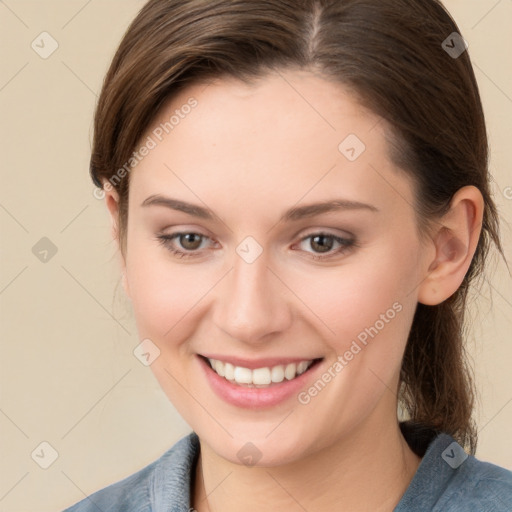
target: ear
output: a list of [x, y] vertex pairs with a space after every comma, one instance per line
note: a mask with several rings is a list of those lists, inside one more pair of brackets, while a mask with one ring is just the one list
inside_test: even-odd
[[449, 211], [437, 222], [432, 239], [435, 250], [435, 257], [430, 261], [426, 262], [427, 269], [419, 288], [418, 301], [426, 305], [436, 305], [447, 299], [456, 292], [463, 280], [468, 270], [477, 247], [481, 231], [484, 207], [484, 201], [481, 193], [475, 186], [464, 186], [452, 198]]
[[126, 294], [130, 298], [129, 288], [126, 276], [126, 262], [124, 257], [120, 248], [119, 225], [119, 196], [118, 192], [109, 182], [103, 182], [103, 190], [105, 194], [105, 203], [110, 216], [111, 224], [111, 234], [114, 241], [116, 242], [120, 255], [122, 275], [122, 284]]

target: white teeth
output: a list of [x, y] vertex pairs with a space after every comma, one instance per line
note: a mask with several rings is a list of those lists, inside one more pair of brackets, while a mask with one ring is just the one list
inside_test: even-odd
[[[228, 363], [223, 363], [220, 361], [217, 362], [221, 364], [218, 366], [224, 365], [224, 377], [228, 380], [234, 380], [234, 371], [235, 367], [232, 364]], [[217, 371], [215, 366], [214, 368], [216, 372]]]
[[225, 363], [219, 360], [209, 358], [212, 369], [220, 376], [234, 383], [249, 387], [267, 387], [273, 384], [282, 382], [285, 380], [292, 380], [306, 371], [312, 364], [314, 360], [305, 360], [298, 363], [292, 363], [285, 365], [279, 365], [272, 367], [264, 367], [251, 370], [247, 368], [235, 366], [229, 363]]
[[273, 383], [279, 383], [283, 381], [285, 376], [284, 367], [283, 365], [279, 365], [274, 367], [271, 369], [271, 379]]
[[298, 375], [299, 375], [305, 372], [308, 367], [308, 363], [305, 361], [301, 361], [297, 366], [297, 370], [296, 368], [297, 374]]
[[238, 383], [244, 384], [248, 384], [252, 383], [252, 370], [246, 368], [240, 367], [235, 367], [234, 372], [234, 380]]
[[296, 375], [296, 365], [295, 363], [291, 363], [286, 366], [284, 374], [286, 379], [288, 380], [292, 380]]
[[224, 364], [223, 365], [221, 361], [215, 361], [215, 369], [217, 373], [221, 376], [223, 376], [225, 375], [225, 371]]
[[252, 370], [252, 383], [258, 385], [267, 385], [271, 383], [271, 373], [270, 368], [266, 367]]

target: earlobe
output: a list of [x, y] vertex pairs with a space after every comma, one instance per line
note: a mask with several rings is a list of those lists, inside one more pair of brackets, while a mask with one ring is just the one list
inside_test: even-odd
[[438, 227], [432, 239], [435, 247], [435, 256], [432, 261], [426, 262], [428, 266], [418, 292], [418, 302], [427, 305], [436, 305], [447, 299], [458, 290], [468, 270], [477, 247], [481, 231], [484, 205], [483, 198], [479, 190], [472, 186], [467, 186], [460, 189], [454, 196], [451, 202], [450, 209], [438, 223]]

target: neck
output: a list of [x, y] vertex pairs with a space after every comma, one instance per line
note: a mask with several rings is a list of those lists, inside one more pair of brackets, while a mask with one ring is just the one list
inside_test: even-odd
[[220, 457], [201, 441], [201, 451], [196, 469], [193, 502], [194, 509], [198, 512], [232, 512], [242, 510], [249, 512], [264, 510], [287, 510], [291, 512], [309, 510], [325, 512], [335, 509], [345, 512], [367, 510], [378, 512], [391, 512], [395, 508], [411, 481], [421, 461], [410, 449], [395, 420], [387, 425], [360, 425], [348, 436], [341, 439], [327, 449], [290, 464], [274, 467], [247, 467], [232, 463]]

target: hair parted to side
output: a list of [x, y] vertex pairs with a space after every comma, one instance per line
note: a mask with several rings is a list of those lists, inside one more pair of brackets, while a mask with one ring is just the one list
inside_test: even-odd
[[[472, 453], [476, 450], [477, 432], [472, 418], [474, 387], [464, 348], [464, 316], [469, 285], [484, 269], [484, 263], [492, 241], [503, 256], [499, 235], [498, 214], [490, 193], [487, 134], [478, 87], [467, 51], [453, 59], [442, 47], [442, 43], [452, 32], [460, 32], [454, 21], [438, 0], [233, 0], [150, 0], [141, 10], [126, 32], [106, 76], [96, 110], [90, 172], [95, 185], [101, 186], [125, 165], [164, 104], [187, 85], [222, 76], [231, 76], [249, 83], [271, 71], [295, 68], [310, 70], [353, 91], [363, 106], [385, 119], [390, 127], [390, 152], [393, 162], [411, 176], [416, 187], [415, 207], [422, 233], [433, 220], [447, 211], [452, 197], [462, 186], [473, 185], [482, 193], [485, 203], [481, 236], [471, 264], [462, 284], [455, 294], [436, 307], [418, 304], [403, 360], [400, 381], [400, 401], [411, 419], [403, 428], [418, 425], [420, 430], [449, 433]], [[114, 183], [120, 198], [119, 236], [121, 251], [125, 255], [129, 177], [128, 173], [125, 178]]]

